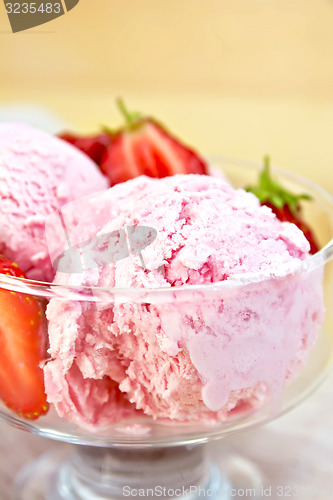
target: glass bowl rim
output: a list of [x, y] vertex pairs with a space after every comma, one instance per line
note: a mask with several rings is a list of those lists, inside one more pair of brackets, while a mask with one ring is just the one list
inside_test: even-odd
[[[197, 285], [183, 285], [175, 287], [158, 287], [154, 288], [142, 287], [123, 288], [74, 285], [65, 285], [60, 283], [46, 282], [11, 276], [0, 273], [0, 285], [2, 289], [19, 292], [46, 298], [69, 298], [68, 291], [73, 293], [73, 300], [99, 302], [99, 294], [102, 294], [102, 300], [105, 300], [105, 293], [121, 296], [139, 298], [148, 294], [159, 295], [190, 292], [219, 292], [228, 291], [249, 285], [287, 277], [311, 272], [324, 265], [333, 257], [333, 237], [326, 245], [317, 252], [299, 263], [293, 270], [288, 269], [288, 263], [283, 266], [285, 270], [277, 275], [268, 271], [260, 273], [247, 273], [222, 281]], [[272, 172], [298, 184], [310, 189], [333, 204], [333, 195], [314, 182], [302, 176], [279, 167], [272, 166]], [[209, 155], [205, 157], [212, 167], [217, 163], [223, 162], [251, 169], [259, 169], [262, 165], [256, 162], [220, 155]], [[90, 297], [87, 292], [92, 293]]]

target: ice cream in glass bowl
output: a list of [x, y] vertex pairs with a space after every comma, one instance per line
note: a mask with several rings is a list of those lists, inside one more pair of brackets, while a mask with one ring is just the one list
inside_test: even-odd
[[[35, 243], [40, 240], [47, 246], [48, 256], [41, 247], [34, 254], [27, 249], [24, 273], [33, 270], [33, 258], [54, 274], [53, 281], [40, 281], [8, 272], [0, 275], [2, 304], [24, 303], [24, 315], [17, 308], [18, 326], [28, 320], [27, 335], [13, 341], [4, 335], [9, 361], [1, 368], [2, 401], [0, 416], [11, 425], [48, 438], [73, 444], [71, 452], [60, 449], [29, 466], [18, 477], [15, 498], [27, 500], [118, 499], [139, 490], [154, 493], [156, 497], [196, 499], [199, 491], [215, 491], [215, 498], [228, 498], [225, 487], [231, 480], [206, 452], [205, 443], [269, 422], [301, 402], [321, 383], [330, 368], [332, 353], [331, 315], [333, 234], [333, 197], [317, 185], [279, 169], [273, 169], [274, 181], [291, 193], [308, 193], [301, 203], [303, 219], [315, 235], [320, 250], [311, 253], [306, 233], [290, 222], [279, 220], [269, 206], [262, 206], [256, 195], [243, 189], [255, 184], [261, 165], [216, 156], [207, 160], [219, 175], [182, 174], [160, 179], [140, 176], [106, 189], [103, 178], [94, 171], [95, 187], [71, 197], [79, 182], [68, 191], [66, 201], [48, 208], [42, 233], [32, 215], [21, 221]], [[44, 149], [30, 162], [33, 167], [48, 156]], [[12, 379], [23, 394], [19, 401], [7, 380]], [[42, 385], [42, 396], [36, 392], [37, 378]]]

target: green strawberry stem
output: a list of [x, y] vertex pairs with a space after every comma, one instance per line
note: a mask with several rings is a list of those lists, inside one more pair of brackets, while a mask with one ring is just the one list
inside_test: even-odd
[[129, 111], [125, 104], [123, 99], [119, 96], [116, 100], [117, 106], [121, 114], [125, 120], [125, 126], [115, 129], [111, 128], [106, 125], [102, 125], [101, 128], [102, 132], [111, 135], [109, 136], [114, 136], [125, 131], [129, 131], [134, 130], [142, 124], [142, 120], [143, 116], [140, 112], [133, 112]]
[[307, 194], [301, 194], [297, 195], [290, 192], [280, 185], [277, 181], [272, 178], [270, 171], [270, 157], [265, 154], [263, 161], [264, 167], [259, 176], [259, 181], [257, 186], [250, 186], [246, 188], [246, 190], [256, 195], [262, 204], [269, 202], [278, 209], [282, 209], [286, 204], [291, 212], [295, 214], [299, 208], [299, 201], [302, 199], [307, 200], [311, 200], [311, 196]]
[[132, 128], [140, 120], [142, 116], [140, 112], [133, 112], [129, 111], [125, 104], [123, 99], [119, 96], [116, 100], [117, 105], [120, 112], [123, 116], [125, 119], [126, 125], [128, 128]]

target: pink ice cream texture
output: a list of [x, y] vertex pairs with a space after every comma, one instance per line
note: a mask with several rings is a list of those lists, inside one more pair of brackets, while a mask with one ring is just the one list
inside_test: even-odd
[[45, 218], [62, 206], [75, 199], [106, 189], [108, 185], [107, 181], [88, 157], [72, 146], [57, 138], [24, 124], [16, 123], [0, 123], [0, 198], [1, 202], [0, 251], [10, 259], [18, 262], [22, 270], [33, 280], [52, 281], [54, 274], [45, 239]]
[[[143, 225], [155, 228], [158, 233], [157, 239], [142, 252], [147, 269], [143, 268], [138, 255], [77, 274], [56, 273], [55, 282], [70, 285], [110, 287], [110, 302], [102, 307], [93, 303], [63, 298], [52, 299], [46, 309], [49, 322], [50, 358], [44, 369], [47, 396], [60, 415], [79, 425], [97, 429], [111, 425], [123, 418], [143, 414], [159, 419], [182, 421], [224, 421], [232, 412], [245, 407], [255, 407], [272, 398], [280, 398], [286, 381], [296, 375], [305, 362], [322, 324], [323, 312], [322, 270], [306, 274], [297, 271], [309, 254], [309, 244], [301, 231], [293, 224], [279, 221], [268, 207], [262, 206], [254, 195], [241, 189], [235, 189], [222, 179], [197, 175], [178, 175], [162, 179], [153, 179], [143, 176], [115, 186], [99, 196], [90, 198], [83, 215], [75, 227], [66, 227], [73, 241], [86, 241], [98, 235], [130, 226]], [[246, 286], [234, 286], [235, 279], [246, 277], [248, 273], [264, 274], [268, 279]], [[114, 288], [133, 290], [142, 287], [141, 301], [114, 295]], [[96, 253], [104, 251], [96, 246]]]

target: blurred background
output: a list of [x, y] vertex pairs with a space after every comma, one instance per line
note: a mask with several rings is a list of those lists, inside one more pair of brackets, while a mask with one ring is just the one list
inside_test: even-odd
[[[115, 96], [122, 95], [130, 108], [141, 110], [154, 115], [185, 140], [203, 152], [224, 154], [260, 161], [264, 153], [270, 153], [274, 164], [299, 172], [333, 190], [333, 139], [333, 0], [97, 0], [80, 0], [79, 4], [67, 14], [45, 25], [12, 35], [3, 2], [0, 6], [0, 102], [1, 106], [24, 105], [42, 106], [55, 113], [65, 122], [82, 131], [93, 131], [102, 124], [113, 126], [120, 122], [114, 103]], [[17, 116], [10, 107], [9, 116]]]

